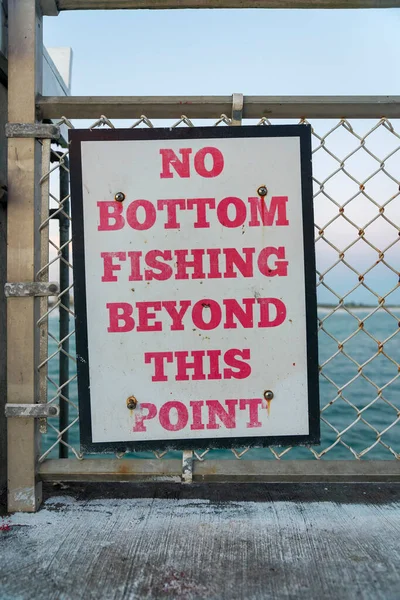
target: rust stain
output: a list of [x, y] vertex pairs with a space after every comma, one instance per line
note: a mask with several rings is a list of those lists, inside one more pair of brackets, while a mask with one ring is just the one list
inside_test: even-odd
[[122, 460], [118, 468], [118, 473], [121, 474], [130, 474], [131, 472], [131, 470], [126, 462], [122, 462]]
[[268, 417], [270, 416], [271, 400], [270, 398], [270, 400], [266, 400], [267, 406], [267, 411]]

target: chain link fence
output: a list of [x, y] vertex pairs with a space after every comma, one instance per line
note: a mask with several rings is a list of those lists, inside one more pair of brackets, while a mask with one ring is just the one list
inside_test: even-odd
[[[268, 448], [194, 451], [195, 460], [235, 458], [240, 459], [398, 459], [400, 455], [400, 280], [400, 122], [383, 118], [378, 120], [317, 120], [312, 122], [315, 229], [317, 272], [321, 414], [321, 446], [306, 448], [276, 447]], [[60, 281], [59, 295], [49, 302], [47, 298], [41, 300], [41, 313], [39, 321], [41, 347], [38, 367], [41, 384], [41, 402], [60, 405], [60, 416], [41, 423], [42, 439], [40, 462], [55, 457], [85, 459], [80, 452], [74, 321], [73, 284], [68, 178], [69, 170], [67, 145], [54, 147], [47, 140], [43, 142], [42, 219], [38, 234], [42, 243], [42, 264], [37, 276], [38, 280]], [[161, 122], [162, 127], [192, 127], [198, 125], [231, 126], [231, 119], [224, 114], [213, 121], [192, 121], [184, 116], [174, 122]], [[62, 119], [59, 123], [63, 130], [74, 127], [114, 127], [118, 124], [103, 116], [91, 124]], [[144, 115], [129, 127], [161, 126]], [[176, 453], [134, 453], [135, 458], [162, 458]], [[258, 126], [268, 126], [277, 122], [262, 118]], [[243, 124], [255, 124], [247, 119]]]

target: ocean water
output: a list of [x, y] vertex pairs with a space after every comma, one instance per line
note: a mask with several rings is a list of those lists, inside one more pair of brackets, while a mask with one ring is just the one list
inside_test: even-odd
[[[333, 314], [327, 309], [319, 309], [319, 317], [324, 325], [319, 334], [319, 362], [323, 367], [320, 379], [321, 433], [321, 445], [313, 447], [318, 454], [325, 449], [332, 448], [324, 455], [324, 459], [350, 459], [355, 458], [349, 447], [358, 453], [369, 447], [373, 446], [362, 458], [367, 459], [390, 459], [395, 457], [388, 448], [400, 453], [400, 309], [392, 309], [393, 316], [381, 309], [371, 315], [372, 309], [353, 309], [353, 316], [342, 309]], [[49, 361], [49, 378], [48, 398], [55, 396], [58, 383], [58, 354]], [[286, 459], [314, 459], [309, 448], [295, 447], [282, 456]], [[243, 459], [274, 459], [273, 455], [268, 448], [252, 449], [245, 454]], [[79, 424], [75, 423], [69, 431], [69, 443], [79, 451]], [[42, 444], [43, 450], [49, 449], [56, 440], [56, 433], [49, 427], [48, 433], [43, 436]], [[58, 339], [58, 313], [50, 318], [49, 325], [50, 332]], [[69, 385], [69, 398], [76, 406], [78, 402], [76, 380]], [[213, 458], [233, 458], [230, 451], [212, 450]], [[58, 345], [50, 338], [49, 355], [56, 351]], [[131, 454], [136, 457], [152, 457], [153, 453], [144, 452]], [[70, 422], [76, 418], [78, 412], [70, 406]], [[75, 356], [75, 340], [71, 337], [70, 353]], [[54, 458], [58, 456], [57, 445], [47, 457]], [[383, 433], [381, 438], [386, 447], [377, 441], [377, 432]], [[337, 443], [337, 432], [342, 432], [341, 442]], [[57, 420], [50, 418], [49, 423], [57, 427]], [[339, 351], [336, 339], [343, 345], [343, 351]], [[176, 452], [170, 452], [167, 457], [181, 455]], [[282, 453], [286, 448], [276, 448], [276, 453]], [[73, 372], [73, 364], [70, 360], [70, 376]], [[364, 323], [361, 329], [357, 318]], [[364, 409], [361, 415], [356, 414]]]

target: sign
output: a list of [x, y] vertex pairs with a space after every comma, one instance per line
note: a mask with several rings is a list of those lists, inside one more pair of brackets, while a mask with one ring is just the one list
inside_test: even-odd
[[70, 130], [73, 237], [79, 401], [81, 414], [81, 444], [86, 452], [155, 448], [190, 448], [319, 443], [317, 331], [311, 164], [311, 133], [309, 125], [117, 130]]

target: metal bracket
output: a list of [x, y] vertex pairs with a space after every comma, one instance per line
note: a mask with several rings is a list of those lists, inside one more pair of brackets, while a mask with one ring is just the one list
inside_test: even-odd
[[39, 296], [41, 297], [59, 295], [59, 284], [55, 282], [17, 282], [13, 283], [7, 282], [4, 287], [4, 292], [6, 297], [22, 297]]
[[59, 11], [56, 0], [40, 0], [40, 4], [43, 16], [58, 16], [59, 12]]
[[232, 113], [231, 124], [234, 126], [238, 126], [242, 124], [244, 99], [243, 94], [235, 93], [232, 96]]
[[44, 404], [5, 404], [5, 416], [8, 418], [20, 417], [21, 418], [39, 418], [54, 417], [59, 414], [59, 407], [55, 405], [43, 403]]
[[61, 134], [58, 126], [52, 124], [36, 123], [7, 123], [5, 126], [5, 133], [7, 138], [26, 138], [47, 139], [58, 140]]
[[188, 484], [192, 483], [193, 479], [193, 451], [189, 450], [184, 450], [182, 456], [182, 483]]

